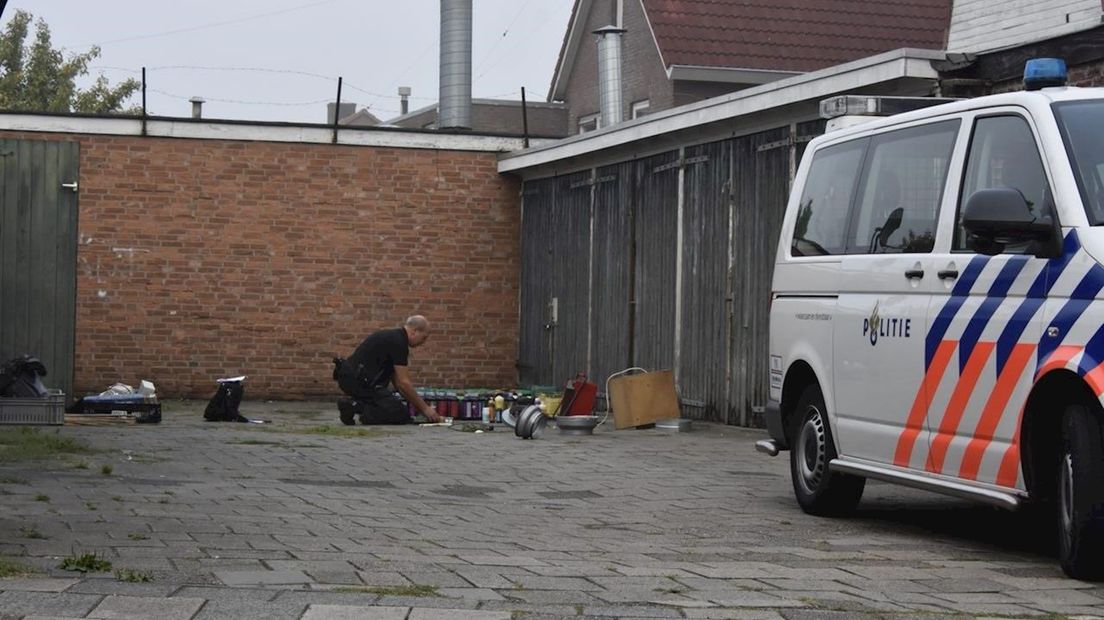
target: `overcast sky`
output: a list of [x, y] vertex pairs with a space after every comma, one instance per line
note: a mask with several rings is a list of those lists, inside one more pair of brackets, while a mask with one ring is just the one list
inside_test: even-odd
[[[147, 103], [150, 115], [189, 116], [191, 96], [205, 97], [204, 117], [215, 118], [325, 123], [325, 103], [336, 97], [337, 75], [344, 78], [342, 101], [355, 102], [385, 120], [399, 115], [398, 86], [412, 86], [411, 110], [436, 103], [438, 90], [439, 0], [9, 0], [0, 24], [3, 28], [18, 8], [45, 20], [51, 29], [54, 46], [69, 53], [86, 51], [93, 44], [101, 46], [103, 55], [93, 64], [91, 75], [103, 74], [113, 83], [129, 77], [138, 77], [143, 66], [147, 68]], [[530, 100], [544, 101], [574, 0], [473, 0], [473, 93], [474, 97], [518, 99], [523, 85]]]

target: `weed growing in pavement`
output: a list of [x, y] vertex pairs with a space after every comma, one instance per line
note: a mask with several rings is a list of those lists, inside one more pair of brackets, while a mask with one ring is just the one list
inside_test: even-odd
[[33, 539], [46, 539], [47, 537], [40, 532], [33, 526], [25, 526], [20, 528], [20, 533], [24, 538]]
[[49, 502], [50, 500], [49, 496], [41, 493], [40, 493], [35, 496], [34, 500], [36, 501], [43, 502]]
[[383, 586], [349, 587], [337, 588], [333, 591], [339, 592], [354, 593], [369, 593], [384, 596], [409, 597], [439, 597], [436, 586], [420, 585], [395, 586]]
[[93, 572], [107, 572], [111, 570], [112, 566], [111, 562], [101, 557], [95, 552], [76, 555], [65, 558], [58, 567], [63, 570], [76, 571], [84, 573]]
[[285, 432], [292, 432], [315, 435], [339, 437], [364, 438], [376, 438], [386, 436], [392, 434], [384, 430], [376, 428], [359, 428], [324, 424], [319, 426], [310, 427], [302, 429], [289, 429]]
[[128, 535], [128, 539], [136, 541], [149, 540], [149, 536], [142, 533], [131, 533]]
[[130, 569], [117, 569], [114, 574], [117, 580], [119, 581], [131, 583], [145, 583], [153, 581], [151, 574]]
[[106, 476], [112, 475], [113, 470], [113, 466], [109, 464], [104, 464], [101, 468], [101, 473]]
[[77, 461], [73, 466], [74, 469], [79, 469], [84, 470], [88, 469], [88, 465], [87, 462], [83, 461]]
[[88, 445], [71, 438], [62, 436], [57, 432], [44, 432], [37, 428], [29, 427], [12, 428], [0, 429], [0, 462], [9, 462], [44, 459], [64, 454], [88, 454], [94, 452]]
[[281, 441], [274, 441], [260, 440], [248, 439], [246, 440], [242, 440], [229, 442], [230, 445], [254, 445], [277, 446], [283, 447], [287, 445]]
[[96, 511], [99, 507], [94, 503], [90, 501], [86, 501], [85, 504], [86, 509], [90, 511]]
[[16, 477], [10, 476], [0, 476], [0, 484], [17, 484], [24, 485], [29, 484], [29, 481], [23, 478]]
[[116, 502], [120, 502], [124, 501], [122, 497], [120, 496], [112, 496], [112, 498], [111, 499]]
[[40, 572], [34, 568], [5, 557], [0, 557], [0, 578], [5, 578], [23, 576]]

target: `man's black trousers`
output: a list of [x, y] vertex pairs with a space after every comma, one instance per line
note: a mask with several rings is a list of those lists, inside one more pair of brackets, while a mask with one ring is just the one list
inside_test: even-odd
[[372, 386], [358, 378], [345, 375], [339, 375], [338, 384], [341, 390], [353, 399], [352, 407], [361, 420], [362, 424], [406, 424], [411, 422], [407, 407], [392, 392], [385, 387]]

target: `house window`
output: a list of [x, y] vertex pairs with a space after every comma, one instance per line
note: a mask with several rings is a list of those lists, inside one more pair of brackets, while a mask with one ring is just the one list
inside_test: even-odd
[[634, 119], [647, 115], [649, 113], [650, 105], [650, 100], [635, 101], [631, 105], [631, 118]]
[[588, 132], [595, 131], [598, 127], [598, 123], [600, 115], [598, 112], [590, 115], [583, 116], [578, 119], [578, 133], [582, 134]]

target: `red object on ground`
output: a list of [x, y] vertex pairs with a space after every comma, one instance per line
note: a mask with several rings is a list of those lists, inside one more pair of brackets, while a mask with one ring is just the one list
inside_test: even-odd
[[562, 411], [559, 415], [592, 415], [595, 404], [597, 392], [597, 385], [586, 381], [585, 373], [580, 373], [573, 379], [568, 381], [561, 407], [567, 407], [566, 411]]

